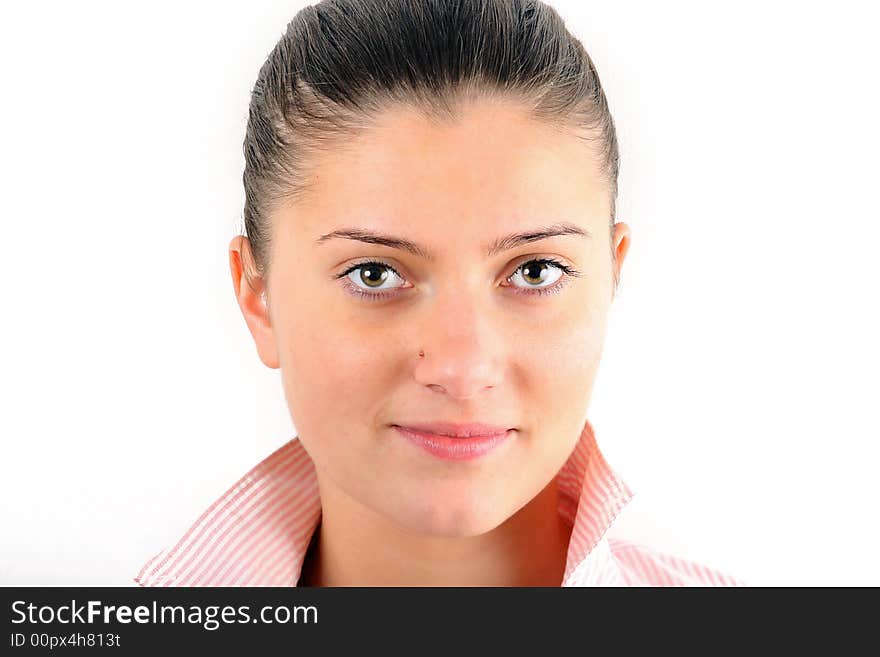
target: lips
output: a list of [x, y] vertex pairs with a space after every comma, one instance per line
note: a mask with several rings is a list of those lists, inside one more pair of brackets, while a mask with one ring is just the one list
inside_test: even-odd
[[457, 438], [491, 437], [505, 435], [512, 427], [482, 423], [465, 423], [430, 422], [426, 423], [406, 423], [391, 425], [416, 433]]
[[[510, 441], [516, 430], [512, 429], [506, 430], [498, 426], [485, 424], [455, 425], [431, 423], [426, 425], [422, 424], [417, 426], [430, 429], [429, 432], [399, 425], [391, 425], [394, 431], [404, 438], [409, 443], [421, 448], [435, 457], [450, 461], [470, 461], [488, 454]], [[454, 435], [433, 433], [438, 431], [454, 432]]]

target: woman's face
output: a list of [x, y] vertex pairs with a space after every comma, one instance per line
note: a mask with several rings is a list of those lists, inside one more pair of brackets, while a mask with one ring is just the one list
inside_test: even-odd
[[[618, 223], [614, 236], [609, 235], [610, 198], [594, 156], [580, 140], [532, 122], [514, 107], [489, 102], [473, 105], [455, 125], [437, 126], [407, 108], [388, 111], [376, 128], [315, 161], [309, 197], [275, 211], [267, 312], [247, 286], [236, 283], [238, 298], [264, 364], [281, 370], [285, 396], [299, 437], [316, 465], [321, 491], [375, 511], [408, 531], [437, 536], [473, 536], [492, 530], [522, 508], [550, 482], [574, 448], [584, 424], [603, 345], [607, 314], [613, 295], [612, 248], [621, 267], [629, 242], [627, 225]], [[436, 422], [481, 422], [517, 429], [499, 447], [475, 460], [455, 461], [439, 458], [403, 438], [392, 426]], [[400, 248], [341, 237], [324, 237], [336, 231], [358, 230], [390, 236], [418, 245], [430, 258]], [[567, 234], [525, 243], [501, 239], [515, 233], [533, 233], [564, 222], [588, 235]], [[541, 267], [537, 259], [552, 259], [581, 274], [571, 278], [555, 265]], [[240, 241], [232, 240], [233, 279], [238, 279]], [[343, 272], [371, 260], [378, 265]]]

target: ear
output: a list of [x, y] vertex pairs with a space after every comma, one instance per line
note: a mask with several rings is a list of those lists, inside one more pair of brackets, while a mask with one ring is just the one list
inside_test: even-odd
[[229, 246], [229, 260], [236, 299], [256, 346], [259, 357], [266, 366], [273, 369], [279, 369], [277, 349], [267, 303], [265, 299], [267, 288], [264, 280], [258, 276], [252, 276], [250, 285], [245, 274], [245, 263], [254, 264], [249, 242], [246, 237], [240, 235], [233, 238]]
[[612, 251], [615, 257], [613, 276], [612, 300], [613, 299], [617, 289], [620, 277], [620, 273], [630, 245], [630, 229], [627, 223], [619, 222], [614, 225], [614, 232], [612, 238]]

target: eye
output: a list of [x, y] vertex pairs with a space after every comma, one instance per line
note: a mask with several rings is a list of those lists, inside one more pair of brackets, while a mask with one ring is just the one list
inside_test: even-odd
[[[367, 300], [379, 300], [397, 296], [396, 290], [408, 287], [407, 285], [394, 284], [396, 279], [406, 281], [390, 264], [377, 261], [368, 261], [353, 265], [335, 277], [342, 280], [343, 287], [351, 294]], [[511, 285], [514, 294], [530, 296], [559, 293], [571, 278], [581, 276], [580, 272], [552, 258], [540, 258], [524, 262], [506, 280], [510, 282], [522, 282], [526, 285]]]
[[394, 279], [405, 280], [393, 267], [386, 263], [370, 261], [353, 265], [337, 277], [343, 279], [344, 286], [353, 294], [370, 299], [383, 298], [394, 295], [389, 290], [404, 287], [400, 285], [384, 285], [389, 281], [393, 283]]
[[557, 281], [564, 273], [562, 269], [558, 266], [554, 266], [549, 260], [533, 260], [525, 263], [519, 267], [516, 271], [508, 280], [518, 279], [523, 281], [534, 287], [545, 287]]
[[553, 294], [558, 292], [568, 283], [568, 278], [580, 276], [580, 272], [554, 259], [548, 258], [528, 260], [520, 265], [514, 273], [506, 280], [524, 282], [525, 286], [514, 285], [517, 294]]

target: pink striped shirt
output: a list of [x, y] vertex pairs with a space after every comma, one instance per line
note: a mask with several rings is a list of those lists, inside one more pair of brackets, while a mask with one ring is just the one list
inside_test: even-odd
[[[178, 541], [148, 559], [134, 579], [140, 586], [297, 586], [310, 541], [322, 515], [314, 464], [296, 436], [251, 469], [206, 510]], [[587, 421], [578, 443], [559, 473], [559, 513], [572, 528], [562, 586], [745, 586], [746, 582], [696, 562], [672, 556], [638, 543], [605, 536], [615, 519], [635, 494], [608, 465], [596, 443], [592, 426]]]

